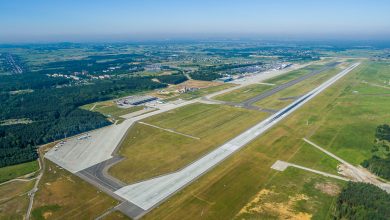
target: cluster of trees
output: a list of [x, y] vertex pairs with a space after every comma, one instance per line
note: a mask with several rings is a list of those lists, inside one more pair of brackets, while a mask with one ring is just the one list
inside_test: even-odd
[[384, 125], [380, 125], [377, 127], [375, 137], [379, 139], [380, 140], [385, 140], [390, 142], [390, 126], [387, 124], [382, 124]]
[[334, 218], [337, 219], [366, 219], [385, 220], [390, 219], [390, 194], [373, 185], [364, 183], [349, 182], [339, 195], [336, 204]]
[[39, 89], [50, 88], [54, 86], [60, 85], [67, 84], [71, 81], [70, 80], [65, 78], [55, 78], [47, 77], [46, 75], [42, 75], [31, 73], [23, 73], [25, 74], [15, 75], [11, 75], [1, 76], [0, 85], [0, 92], [14, 91], [19, 90], [30, 89], [34, 90]]
[[249, 57], [255, 55], [272, 56], [279, 57], [279, 59], [287, 61], [302, 61], [319, 60], [319, 54], [309, 48], [305, 49], [296, 47], [276, 46], [266, 46], [264, 47], [246, 47], [238, 48], [240, 47], [232, 48], [207, 48], [203, 50], [209, 54], [207, 55], [215, 55], [227, 58], [238, 57]]
[[[94, 84], [89, 85], [66, 87], [60, 88], [48, 87], [53, 82], [49, 81], [47, 86], [37, 86], [35, 92], [13, 95], [6, 91], [0, 92], [0, 122], [9, 119], [18, 119], [27, 118], [33, 121], [32, 123], [24, 124], [0, 125], [0, 167], [30, 161], [37, 158], [35, 147], [55, 140], [108, 125], [111, 123], [101, 114], [80, 109], [80, 106], [88, 103], [110, 99], [125, 93], [159, 88], [167, 86], [164, 84], [152, 81], [152, 77], [134, 77], [126, 78], [124, 77], [119, 79], [98, 81]], [[27, 84], [22, 89], [36, 84]], [[14, 89], [14, 86], [9, 86], [10, 89]], [[18, 81], [13, 83], [17, 85]]]
[[377, 127], [375, 135], [376, 139], [372, 151], [373, 155], [370, 159], [363, 161], [362, 166], [368, 169], [375, 174], [383, 178], [390, 180], [390, 148], [389, 144], [390, 140], [390, 125], [384, 124]]
[[[143, 65], [139, 64], [129, 64], [145, 57], [137, 54], [119, 54], [117, 55], [103, 55], [89, 56], [83, 59], [77, 60], [60, 61], [48, 63], [41, 66], [41, 70], [37, 71], [37, 73], [42, 74], [49, 74], [58, 73], [69, 74], [75, 72], [87, 71], [91, 74], [119, 74], [135, 72], [144, 70]], [[103, 73], [103, 71], [108, 69], [111, 67], [115, 67], [116, 69]]]
[[181, 74], [173, 74], [169, 75], [163, 75], [156, 77], [160, 82], [168, 84], [178, 84], [188, 80], [188, 79], [185, 75]]

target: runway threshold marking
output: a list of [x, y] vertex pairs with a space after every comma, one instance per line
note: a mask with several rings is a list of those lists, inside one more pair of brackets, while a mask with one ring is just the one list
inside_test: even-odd
[[201, 140], [199, 139], [201, 138], [197, 137], [190, 135], [175, 131], [171, 129], [168, 129], [164, 128], [154, 125], [143, 122], [138, 122], [138, 123], [152, 127], [166, 131], [177, 134], [190, 138], [198, 140]]

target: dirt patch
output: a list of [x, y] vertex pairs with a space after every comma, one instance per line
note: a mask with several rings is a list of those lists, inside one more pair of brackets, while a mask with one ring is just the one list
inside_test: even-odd
[[257, 193], [257, 194], [252, 201], [251, 201], [240, 210], [236, 217], [238, 219], [242, 219], [246, 218], [243, 215], [247, 216], [248, 214], [251, 215], [265, 214], [268, 216], [274, 216], [280, 219], [295, 219], [300, 220], [311, 219], [312, 215], [308, 213], [295, 211], [294, 208], [295, 205], [298, 201], [307, 200], [310, 198], [303, 194], [297, 194], [294, 196], [289, 196], [288, 201], [282, 202], [269, 202], [277, 193], [267, 189], [264, 189]]
[[48, 212], [44, 212], [43, 215], [44, 219], [46, 219], [50, 218], [50, 215], [51, 217], [53, 213], [50, 211], [46, 211]]
[[333, 196], [335, 196], [339, 194], [341, 190], [339, 186], [333, 183], [328, 182], [326, 183], [317, 183], [315, 184], [315, 188], [326, 194]]

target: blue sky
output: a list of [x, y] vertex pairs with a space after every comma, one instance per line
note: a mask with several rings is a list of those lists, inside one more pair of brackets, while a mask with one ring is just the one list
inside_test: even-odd
[[323, 1], [309, 0], [166, 0], [10, 0], [0, 2], [0, 42], [35, 41], [74, 41], [151, 39], [211, 37], [249, 37], [312, 38], [388, 39], [390, 35], [390, 1], [380, 0], [373, 1], [349, 0], [329, 0]]

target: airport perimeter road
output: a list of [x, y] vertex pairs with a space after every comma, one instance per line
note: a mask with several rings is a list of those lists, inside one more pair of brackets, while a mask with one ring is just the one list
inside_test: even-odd
[[116, 194], [146, 211], [151, 209], [163, 201], [171, 196], [176, 192], [190, 183], [208, 171], [228, 157], [263, 133], [271, 127], [283, 119], [338, 80], [360, 64], [356, 63], [342, 71], [325, 82], [315, 89], [300, 98], [281, 110], [226, 143], [218, 148], [179, 171], [174, 173], [124, 187], [114, 192], [117, 193]]
[[[149, 106], [152, 108], [158, 108], [158, 110], [139, 115], [135, 115], [140, 112], [137, 112], [126, 116], [128, 119], [117, 125], [113, 125], [92, 131], [87, 134], [91, 137], [82, 140], [78, 140], [78, 136], [69, 138], [64, 145], [57, 148], [53, 148], [44, 156], [48, 159], [71, 172], [76, 173], [83, 170], [112, 158], [114, 150], [117, 148], [127, 131], [135, 122], [154, 115], [158, 114], [193, 103], [197, 102], [201, 99], [193, 99], [195, 100], [185, 101], [175, 104], [170, 103], [162, 104], [158, 104], [158, 106]], [[264, 80], [307, 65], [305, 65], [294, 65], [291, 67], [281, 70], [264, 72], [242, 82], [245, 85], [251, 84], [259, 82], [258, 80]], [[240, 86], [227, 89], [210, 94], [207, 96], [211, 97], [231, 91], [240, 87]]]
[[250, 76], [240, 79], [231, 81], [230, 83], [234, 84], [238, 84], [238, 86], [233, 87], [204, 96], [204, 100], [209, 100], [216, 96], [233, 91], [246, 86], [259, 83], [266, 80], [286, 73], [297, 69], [300, 69], [309, 65], [313, 63], [314, 62], [309, 62], [309, 63], [298, 65], [300, 64], [294, 64], [291, 66], [281, 70], [271, 70], [259, 73], [252, 76]]

